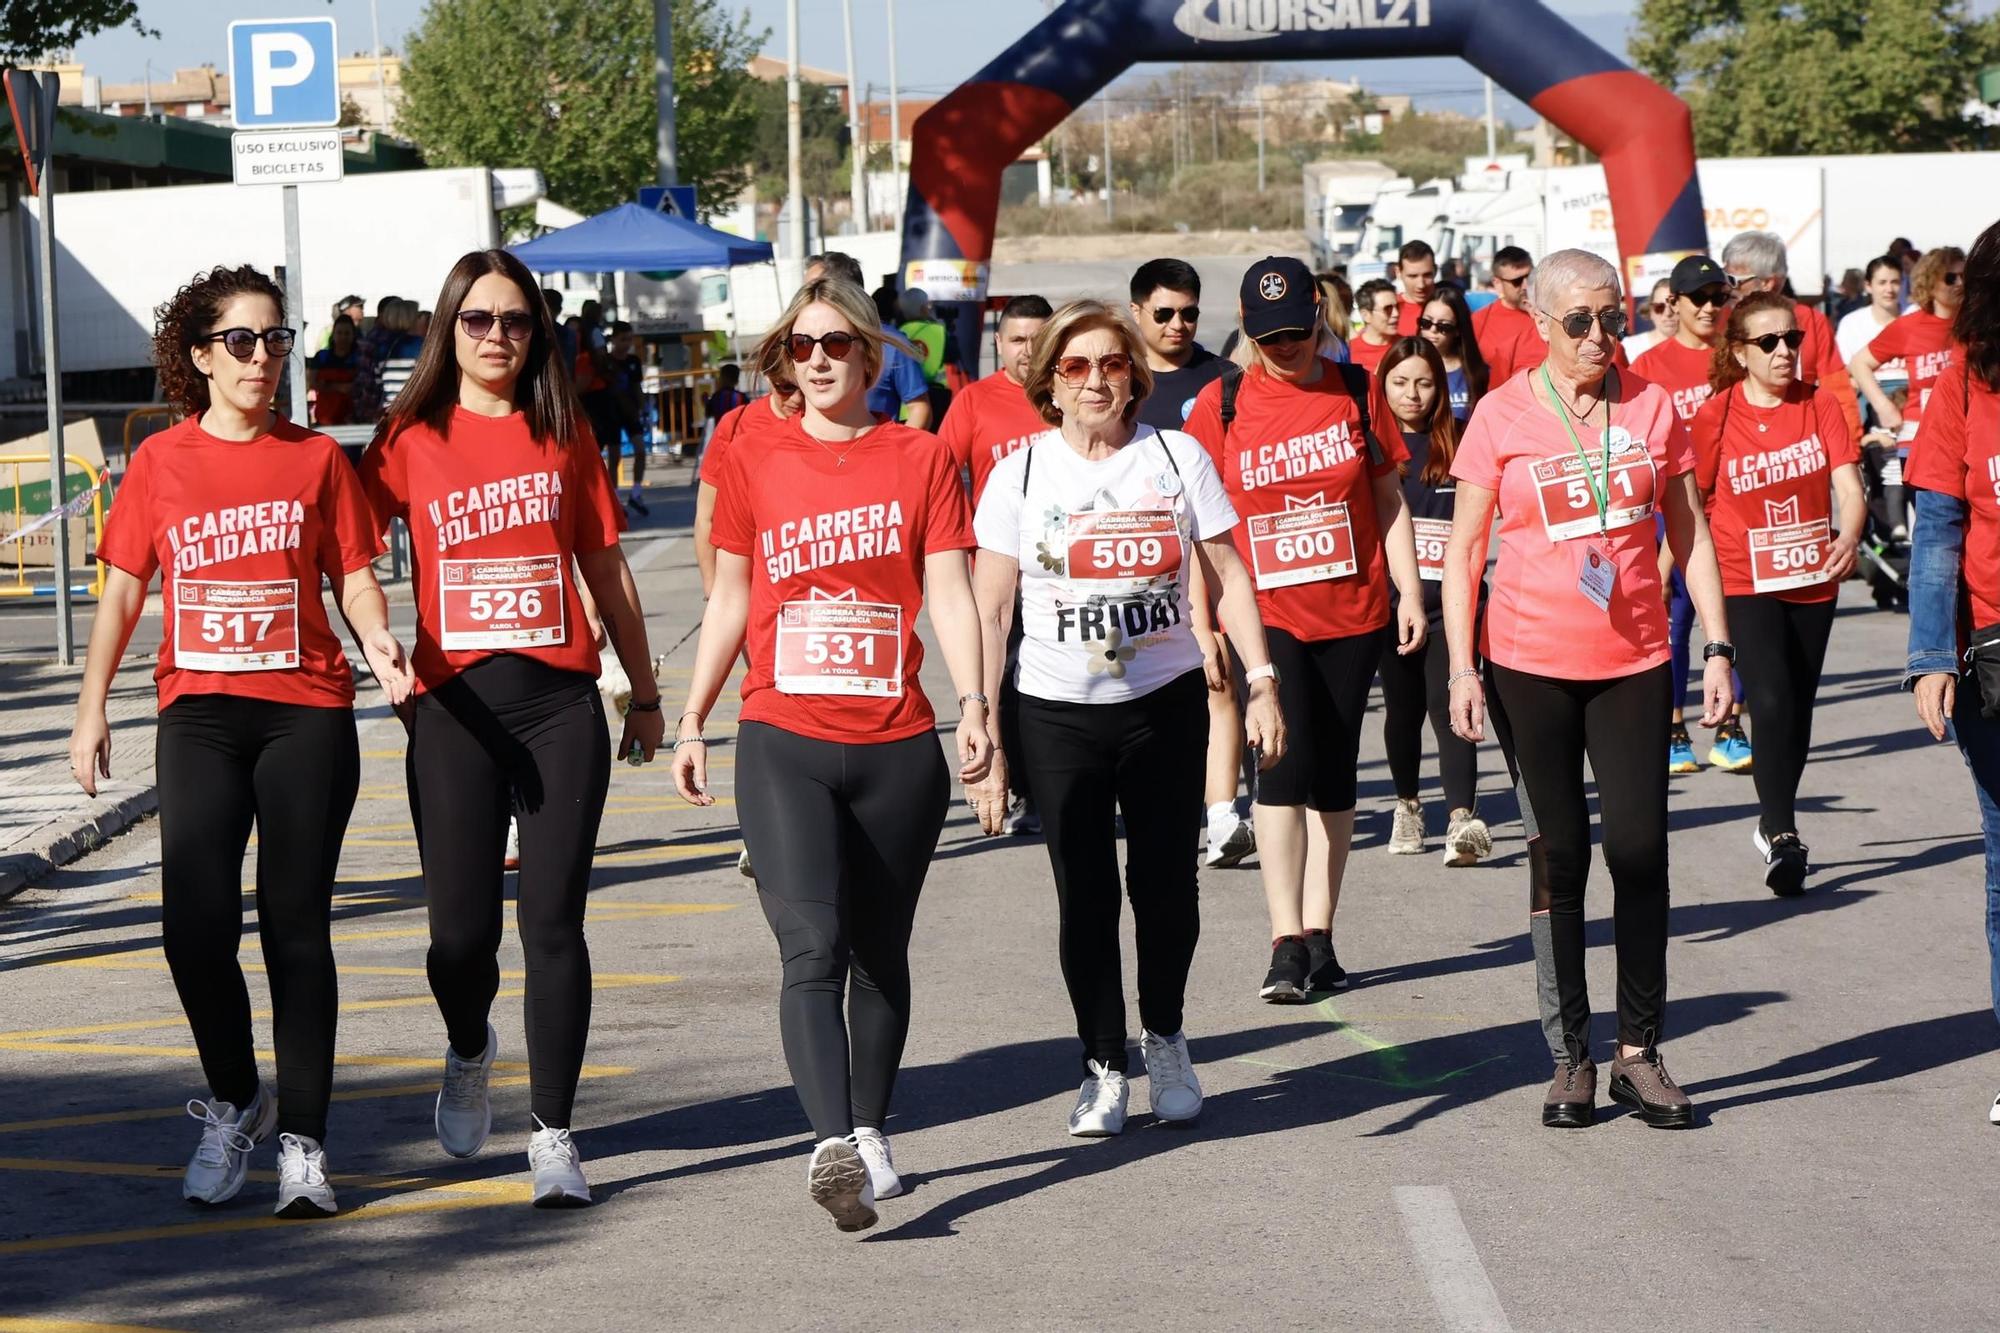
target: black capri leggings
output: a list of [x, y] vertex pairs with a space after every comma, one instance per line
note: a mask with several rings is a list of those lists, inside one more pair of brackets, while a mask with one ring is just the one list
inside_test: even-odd
[[1186, 982], [1200, 930], [1195, 839], [1201, 816], [1208, 728], [1204, 678], [1198, 669], [1138, 698], [1100, 705], [1020, 697], [1022, 758], [1031, 767], [1058, 896], [1061, 964], [1087, 1061], [1096, 1060], [1123, 1074], [1127, 1065], [1127, 1040], [1119, 935], [1121, 908], [1114, 808], [1124, 816], [1127, 852], [1126, 879], [1135, 919], [1140, 1016], [1145, 1028], [1165, 1038], [1181, 1032]]
[[242, 864], [253, 823], [259, 839], [256, 894], [260, 944], [273, 1000], [280, 1130], [324, 1141], [334, 1054], [338, 993], [329, 929], [331, 896], [341, 845], [358, 790], [359, 758], [352, 709], [284, 704], [234, 695], [206, 694], [180, 697], [161, 714], [155, 742], [160, 807], [164, 949], [213, 1096], [242, 1108], [255, 1098], [258, 1086], [247, 985], [237, 957], [242, 933]]
[[1449, 655], [1440, 621], [1432, 621], [1423, 646], [1409, 655], [1399, 655], [1393, 638], [1383, 634], [1379, 663], [1384, 705], [1383, 736], [1396, 797], [1411, 800], [1419, 796], [1423, 724], [1427, 714], [1438, 749], [1441, 784], [1448, 809], [1474, 809], [1477, 784], [1476, 746], [1456, 736], [1450, 726], [1448, 673]]
[[817, 1139], [850, 1135], [856, 1127], [881, 1128], [887, 1117], [912, 1014], [908, 948], [919, 897], [945, 821], [950, 781], [937, 736], [931, 732], [883, 744], [847, 744], [809, 738], [768, 724], [745, 721], [738, 732], [738, 821], [756, 870], [759, 898], [779, 946], [784, 975], [779, 1014], [783, 1049], [794, 1084]]
[[1564, 1037], [1588, 1044], [1591, 1012], [1585, 973], [1584, 900], [1591, 862], [1591, 838], [1583, 775], [1586, 756], [1597, 783], [1604, 855], [1613, 883], [1618, 988], [1618, 1037], [1622, 1043], [1643, 1047], [1663, 1033], [1669, 905], [1666, 767], [1657, 757], [1665, 751], [1671, 671], [1668, 664], [1609, 680], [1574, 681], [1527, 674], [1494, 664], [1490, 674], [1510, 724], [1516, 757], [1540, 832], [1548, 885], [1551, 936]]
[[1761, 809], [1761, 827], [1767, 837], [1796, 831], [1795, 800], [1811, 744], [1814, 709], [1837, 603], [1834, 599], [1808, 603], [1788, 602], [1769, 595], [1726, 597], [1729, 624], [1740, 654], [1737, 666], [1746, 693], [1743, 702], [1752, 719], [1756, 757], [1753, 778]]
[[1257, 804], [1272, 806], [1305, 806], [1324, 814], [1352, 810], [1356, 802], [1358, 753], [1369, 688], [1380, 662], [1385, 631], [1381, 629], [1358, 635], [1318, 641], [1302, 641], [1282, 629], [1265, 628], [1270, 657], [1279, 671], [1278, 699], [1287, 727], [1287, 750], [1278, 763], [1260, 776]]
[[505, 840], [510, 808], [519, 818], [521, 860], [515, 913], [525, 959], [525, 1009], [533, 1117], [552, 1129], [569, 1127], [592, 1007], [590, 960], [583, 925], [593, 851], [609, 782], [610, 743], [595, 679], [515, 654], [498, 654], [418, 698], [411, 749], [412, 803], [420, 844], [431, 937], [426, 970], [453, 1048], [462, 1058], [477, 1059], [484, 1051], [489, 1013], [499, 985], [498, 949], [502, 933]]

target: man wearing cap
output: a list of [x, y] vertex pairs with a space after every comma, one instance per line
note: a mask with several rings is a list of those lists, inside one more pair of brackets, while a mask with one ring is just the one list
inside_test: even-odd
[[[1803, 382], [1828, 388], [1841, 410], [1853, 440], [1859, 441], [1863, 429], [1854, 383], [1839, 353], [1833, 325], [1819, 309], [1794, 301], [1795, 326], [1806, 334], [1795, 360], [1795, 377]], [[1721, 264], [1732, 280], [1739, 298], [1761, 291], [1783, 292], [1788, 278], [1788, 254], [1782, 238], [1771, 232], [1752, 231], [1736, 235], [1723, 247]]]

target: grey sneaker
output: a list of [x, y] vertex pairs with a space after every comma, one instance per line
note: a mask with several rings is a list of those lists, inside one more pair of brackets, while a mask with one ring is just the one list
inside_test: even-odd
[[1545, 1127], [1570, 1128], [1588, 1127], [1593, 1123], [1597, 1073], [1595, 1063], [1572, 1038], [1569, 1057], [1556, 1068], [1554, 1077], [1545, 1095], [1541, 1120]]
[[1202, 863], [1209, 868], [1232, 868], [1256, 851], [1254, 824], [1251, 819], [1238, 816], [1232, 826], [1221, 827], [1211, 820], [1206, 851]]
[[541, 1209], [586, 1207], [593, 1199], [582, 1171], [580, 1154], [568, 1128], [551, 1128], [535, 1117], [528, 1151], [533, 1177], [533, 1206]]
[[851, 1137], [830, 1137], [817, 1144], [808, 1165], [809, 1197], [832, 1215], [838, 1229], [844, 1232], [861, 1231], [874, 1226], [878, 1220], [872, 1183], [865, 1162]]
[[1168, 1039], [1145, 1029], [1142, 1034], [1141, 1051], [1148, 1073], [1148, 1102], [1154, 1115], [1163, 1122], [1186, 1122], [1194, 1120], [1200, 1113], [1203, 1103], [1203, 1092], [1192, 1065], [1184, 1033], [1177, 1033]]
[[491, 1070], [497, 1051], [497, 1035], [489, 1022], [487, 1029], [487, 1043], [482, 1056], [474, 1060], [463, 1059], [448, 1044], [442, 1085], [435, 1104], [434, 1127], [440, 1145], [449, 1156], [468, 1159], [480, 1151], [490, 1134], [492, 1121], [489, 1087]]
[[1010, 836], [1029, 837], [1040, 836], [1042, 832], [1042, 822], [1034, 803], [1025, 797], [1016, 797], [1010, 802], [1007, 831]]
[[275, 1216], [296, 1219], [307, 1219], [333, 1216], [338, 1212], [335, 1194], [327, 1178], [327, 1159], [322, 1144], [308, 1137], [281, 1132], [278, 1162], [279, 1188]]
[[247, 1173], [248, 1160], [256, 1145], [268, 1137], [276, 1123], [278, 1110], [275, 1096], [261, 1082], [254, 1100], [240, 1110], [227, 1101], [188, 1101], [187, 1113], [203, 1125], [202, 1136], [184, 1174], [183, 1197], [192, 1202], [216, 1206], [229, 1201], [240, 1191]]
[[1423, 852], [1424, 821], [1421, 803], [1414, 799], [1406, 800], [1398, 798], [1396, 804], [1388, 850], [1393, 855], [1419, 855]]
[[1445, 866], [1456, 868], [1474, 865], [1493, 851], [1493, 840], [1488, 826], [1470, 808], [1452, 811], [1448, 825], [1444, 862]]
[[893, 1155], [889, 1142], [878, 1127], [857, 1127], [853, 1136], [853, 1142], [867, 1170], [876, 1201], [899, 1197], [904, 1193], [904, 1187], [894, 1166]]
[[1655, 1046], [1649, 1041], [1644, 1050], [1629, 1058], [1618, 1056], [1612, 1061], [1609, 1094], [1614, 1101], [1629, 1107], [1649, 1126], [1661, 1128], [1685, 1128], [1693, 1125], [1693, 1104], [1669, 1075]]

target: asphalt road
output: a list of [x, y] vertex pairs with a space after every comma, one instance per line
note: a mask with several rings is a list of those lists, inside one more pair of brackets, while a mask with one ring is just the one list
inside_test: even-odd
[[[1537, 1114], [1549, 1066], [1535, 1022], [1522, 849], [1490, 748], [1484, 785], [1501, 840], [1493, 862], [1468, 871], [1386, 854], [1390, 791], [1377, 737], [1365, 746], [1360, 833], [1336, 933], [1355, 990], [1317, 1007], [1271, 1008], [1255, 998], [1269, 950], [1256, 871], [1203, 872], [1205, 934], [1190, 987], [1189, 1035], [1209, 1100], [1198, 1126], [1170, 1130], [1137, 1113], [1123, 1138], [1089, 1143], [1063, 1132], [1079, 1070], [1057, 963], [1053, 890], [1039, 843], [982, 840], [955, 806], [918, 919], [913, 959], [918, 1009], [890, 1132], [910, 1190], [863, 1236], [840, 1236], [804, 1193], [808, 1133], [778, 1052], [776, 951], [736, 859], [732, 805], [694, 812], [673, 797], [664, 767], [616, 770], [599, 847], [589, 929], [599, 994], [577, 1124], [598, 1206], [566, 1214], [526, 1206], [524, 1070], [502, 1065], [493, 1143], [467, 1163], [443, 1157], [429, 1126], [443, 1032], [422, 976], [425, 922], [394, 723], [365, 708], [363, 795], [345, 847], [335, 924], [344, 1011], [329, 1147], [345, 1212], [330, 1224], [271, 1219], [272, 1155], [231, 1207], [198, 1213], [179, 1199], [178, 1172], [198, 1135], [179, 1107], [205, 1091], [158, 946], [159, 842], [148, 822], [0, 911], [0, 1330], [124, 1325], [157, 1328], [1163, 1327], [1773, 1329], [1992, 1327], [2000, 1292], [1989, 1241], [1999, 1217], [1986, 1107], [2000, 1081], [1982, 932], [1981, 853], [1970, 785], [1954, 752], [1927, 743], [1894, 685], [1905, 622], [1864, 608], [1852, 585], [1833, 645], [1800, 812], [1819, 868], [1810, 897], [1788, 904], [1766, 894], [1750, 846], [1751, 782], [1713, 771], [1675, 780], [1669, 1063], [1702, 1110], [1695, 1130], [1656, 1132], [1609, 1108], [1589, 1131], [1545, 1131]], [[629, 538], [658, 651], [682, 640], [700, 607], [680, 507]], [[509, 928], [497, 1022], [505, 1061], [521, 1057], [520, 954]], [[1590, 936], [1594, 995], [1612, 999], [1609, 902], [1600, 871]], [[683, 690], [691, 640], [670, 655], [669, 701]]]

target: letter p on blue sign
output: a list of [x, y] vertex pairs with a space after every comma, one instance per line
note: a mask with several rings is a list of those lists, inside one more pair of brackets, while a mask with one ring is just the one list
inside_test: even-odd
[[228, 26], [233, 124], [238, 128], [276, 129], [336, 126], [340, 115], [336, 32], [333, 18], [309, 18], [233, 21]]

